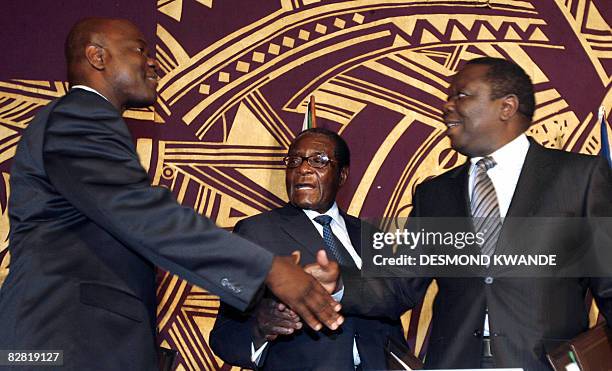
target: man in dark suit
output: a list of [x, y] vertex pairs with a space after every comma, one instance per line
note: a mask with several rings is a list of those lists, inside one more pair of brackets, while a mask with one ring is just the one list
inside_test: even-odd
[[[535, 106], [532, 81], [519, 66], [507, 60], [486, 57], [470, 61], [452, 79], [448, 100], [444, 106], [444, 120], [452, 147], [469, 158], [467, 163], [419, 185], [414, 194], [411, 218], [473, 218], [473, 229], [478, 232], [479, 220], [491, 221], [480, 253], [492, 256], [519, 239], [540, 241], [519, 246], [525, 252], [548, 251], [563, 253], [577, 247], [575, 243], [589, 240], [589, 235], [574, 235], [572, 230], [542, 231], [537, 235], [520, 228], [521, 218], [552, 217], [557, 222], [564, 217], [582, 218], [609, 217], [612, 213], [612, 176], [606, 163], [601, 158], [546, 149], [524, 135], [530, 125]], [[497, 277], [485, 273], [482, 277], [436, 278], [439, 290], [433, 306], [432, 328], [424, 366], [433, 368], [521, 367], [529, 371], [550, 370], [545, 353], [586, 330], [588, 326], [588, 313], [585, 298], [589, 288], [609, 323], [612, 318], [612, 280], [608, 278], [584, 277]], [[345, 282], [346, 291], [343, 300], [343, 310], [353, 310], [356, 305], [364, 314], [393, 316], [410, 306], [404, 303], [405, 297], [420, 296], [400, 284], [420, 279], [399, 281], [381, 281], [387, 286], [368, 291]], [[376, 292], [382, 299], [362, 302]], [[422, 279], [420, 286], [425, 288], [432, 279]], [[548, 239], [557, 243], [545, 246]], [[603, 265], [612, 266], [612, 262], [606, 260]]]
[[[324, 129], [315, 128], [302, 132], [291, 144], [286, 159], [286, 184], [289, 201], [288, 205], [243, 220], [236, 225], [234, 232], [267, 248], [276, 255], [290, 255], [294, 246], [299, 247], [301, 262], [307, 265], [321, 261], [321, 256], [317, 257], [317, 251], [327, 245], [327, 255], [338, 261], [343, 269], [356, 273], [361, 266], [361, 220], [340, 211], [335, 201], [336, 195], [348, 177], [350, 156], [348, 147], [342, 138], [335, 133]], [[212, 348], [226, 362], [243, 367], [271, 370], [354, 370], [356, 366], [362, 369], [386, 369], [384, 345], [391, 338], [401, 344], [405, 342], [399, 316], [388, 320], [374, 317], [353, 316], [345, 313], [345, 323], [336, 331], [315, 332], [301, 327], [298, 318], [288, 311], [271, 296], [267, 294], [267, 301], [262, 301], [249, 313], [241, 313], [229, 307], [222, 305], [210, 339]], [[335, 251], [324, 241], [331, 237], [339, 251]], [[333, 234], [326, 237], [326, 227]]]
[[120, 113], [128, 107], [144, 107], [154, 103], [157, 83], [157, 62], [150, 56], [142, 33], [128, 20], [90, 18], [77, 23], [69, 34], [66, 44], [69, 81], [72, 87], [67, 95], [49, 104], [25, 130], [13, 163], [9, 209], [11, 228], [9, 249], [12, 259], [9, 274], [0, 292], [0, 350], [63, 350], [64, 370], [157, 370], [155, 336], [155, 264], [220, 296], [222, 300], [239, 309], [246, 309], [263, 283], [310, 325], [319, 329], [322, 322], [334, 329], [342, 322], [338, 305], [324, 289], [289, 258], [281, 258], [250, 242], [216, 227], [213, 222], [178, 204], [167, 190], [161, 187], [151, 187], [146, 173], [140, 164], [130, 135]]

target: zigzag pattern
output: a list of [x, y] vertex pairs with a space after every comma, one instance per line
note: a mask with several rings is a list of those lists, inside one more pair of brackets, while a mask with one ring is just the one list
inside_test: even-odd
[[589, 0], [556, 0], [556, 4], [561, 10], [585, 49], [590, 59], [594, 62], [596, 70], [603, 83], [607, 84], [611, 81], [610, 64], [604, 65], [604, 62], [612, 58], [612, 31], [602, 15], [598, 6], [595, 1]]

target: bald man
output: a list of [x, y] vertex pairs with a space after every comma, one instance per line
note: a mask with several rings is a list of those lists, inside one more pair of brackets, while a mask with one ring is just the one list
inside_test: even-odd
[[342, 322], [338, 305], [317, 282], [287, 258], [275, 257], [265, 249], [216, 227], [213, 222], [178, 204], [165, 188], [151, 186], [145, 170], [141, 167], [130, 134], [120, 114], [127, 108], [148, 106], [154, 103], [158, 78], [156, 61], [151, 57], [142, 33], [127, 20], [89, 18], [74, 25], [65, 43], [70, 92], [42, 110], [24, 133], [15, 156], [11, 176], [11, 195], [9, 201], [11, 270], [0, 293], [0, 349], [37, 351], [46, 350], [63, 350], [63, 370], [157, 370], [155, 277], [154, 266], [158, 266], [216, 294], [226, 303], [242, 310], [248, 307], [263, 283], [316, 330], [323, 324], [335, 330]]

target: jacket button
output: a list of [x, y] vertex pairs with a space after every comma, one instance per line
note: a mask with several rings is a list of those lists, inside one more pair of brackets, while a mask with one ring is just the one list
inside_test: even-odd
[[484, 280], [484, 282], [487, 284], [492, 284], [494, 280], [493, 277], [488, 276], [488, 278], [487, 276]]

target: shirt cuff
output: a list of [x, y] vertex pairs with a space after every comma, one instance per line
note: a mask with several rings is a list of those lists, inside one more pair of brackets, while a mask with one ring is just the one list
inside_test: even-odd
[[341, 288], [331, 295], [333, 299], [337, 302], [339, 302], [342, 300], [344, 292], [344, 287], [342, 284]]
[[268, 342], [265, 342], [262, 346], [255, 350], [254, 345], [254, 343], [251, 343], [251, 360], [255, 365], [260, 366], [261, 357], [264, 350], [268, 344]]

